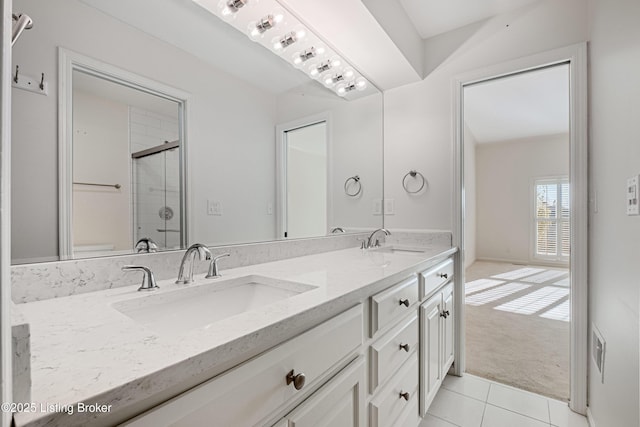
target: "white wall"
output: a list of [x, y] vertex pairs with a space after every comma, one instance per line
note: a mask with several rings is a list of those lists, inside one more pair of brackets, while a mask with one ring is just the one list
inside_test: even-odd
[[[274, 144], [275, 96], [259, 90], [215, 69], [181, 50], [132, 28], [74, 0], [23, 0], [20, 5], [38, 24], [25, 33], [13, 50], [13, 65], [19, 65], [22, 73], [34, 76], [44, 72], [49, 85], [49, 97], [13, 89], [12, 154], [12, 258], [54, 258], [58, 251], [57, 88], [57, 47], [61, 46], [125, 69], [190, 93], [188, 132], [188, 172], [193, 177], [190, 188], [192, 240], [209, 244], [273, 239], [275, 232], [275, 216], [267, 214], [267, 205], [275, 200], [275, 148]], [[206, 199], [220, 200], [225, 211], [222, 216], [207, 216]]]
[[476, 240], [477, 226], [477, 196], [476, 173], [476, 146], [477, 142], [474, 136], [465, 124], [464, 143], [464, 193], [465, 201], [464, 236], [465, 240], [464, 244], [465, 248], [464, 255], [464, 267], [467, 268], [475, 262], [477, 257], [477, 244]]
[[123, 250], [132, 248], [131, 237], [130, 195], [129, 146], [128, 105], [79, 91], [74, 91], [73, 118], [74, 147], [73, 158], [74, 167], [73, 182], [80, 182], [106, 184], [121, 184], [121, 189], [78, 185], [73, 185], [73, 245], [113, 245], [113, 250]]
[[[440, 37], [444, 45], [437, 49], [429, 43], [431, 51], [437, 50], [443, 57], [442, 50], [449, 52], [449, 56], [430, 74], [421, 82], [401, 87], [385, 92], [385, 196], [395, 199], [396, 215], [385, 218], [385, 226], [390, 228], [421, 229], [452, 229], [452, 169], [453, 125], [452, 121], [453, 77], [463, 73], [524, 56], [587, 40], [586, 15], [586, 0], [542, 0], [515, 12], [502, 15], [489, 20], [480, 26], [470, 27], [471, 35], [465, 33], [464, 41], [454, 38]], [[430, 184], [427, 192], [418, 197], [408, 195], [401, 187], [401, 178], [411, 169], [416, 169], [424, 174]]]
[[590, 126], [590, 190], [592, 199], [589, 236], [590, 319], [602, 333], [606, 341], [605, 380], [601, 382], [593, 363], [589, 362], [589, 396], [590, 410], [597, 427], [639, 425], [639, 350], [640, 217], [625, 216], [625, 199], [626, 179], [640, 172], [640, 144], [638, 140], [640, 85], [640, 3], [636, 0], [590, 0]]
[[[332, 199], [332, 219], [330, 218], [329, 228], [340, 227], [350, 230], [366, 228], [374, 229], [382, 226], [382, 216], [373, 214], [373, 200], [382, 198], [382, 131], [382, 95], [376, 94], [348, 102], [338, 97], [328, 96], [323, 92], [311, 91], [303, 94], [296, 91], [285, 94], [278, 97], [278, 123], [282, 124], [323, 112], [329, 112], [331, 184], [330, 195]], [[361, 178], [362, 192], [359, 197], [350, 197], [345, 194], [344, 187], [345, 179], [357, 175]]]
[[477, 259], [494, 260], [528, 263], [534, 261], [532, 254], [533, 204], [534, 193], [532, 188], [535, 179], [548, 177], [569, 175], [569, 134], [491, 143], [476, 144], [477, 225], [476, 244]]

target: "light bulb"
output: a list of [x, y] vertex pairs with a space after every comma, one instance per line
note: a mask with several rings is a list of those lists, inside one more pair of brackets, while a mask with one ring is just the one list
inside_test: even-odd
[[345, 79], [349, 79], [353, 77], [354, 75], [354, 70], [350, 68], [346, 68], [343, 72], [343, 75]]
[[342, 83], [336, 86], [336, 93], [341, 96], [344, 96], [346, 93], [346, 85], [343, 83]]
[[[257, 21], [251, 21], [248, 26], [248, 29], [250, 38], [256, 41], [264, 37], [264, 34], [269, 30], [273, 28], [277, 25], [276, 15], [269, 14]], [[283, 14], [280, 14], [280, 21], [282, 21]]]
[[323, 62], [317, 63], [310, 66], [309, 70], [309, 74], [314, 78], [318, 78], [320, 75], [329, 70], [332, 68], [330, 61], [325, 61]]
[[307, 61], [317, 56], [317, 51], [313, 46], [303, 51], [299, 51], [293, 54], [292, 59], [295, 66], [299, 68]]
[[339, 58], [335, 58], [335, 57], [331, 59], [331, 63], [333, 67], [337, 67], [341, 65], [341, 62]]
[[329, 75], [327, 76], [326, 76], [324, 80], [324, 84], [327, 86], [330, 86], [334, 84], [333, 76]]
[[323, 46], [318, 46], [316, 49], [317, 56], [318, 55], [324, 55], [326, 51], [325, 47]]
[[236, 18], [236, 13], [242, 8], [248, 4], [249, 0], [221, 0], [218, 5], [222, 17], [228, 20], [232, 20]]
[[362, 91], [366, 89], [367, 87], [367, 83], [365, 78], [361, 77], [360, 77], [355, 80], [355, 85], [357, 90]]

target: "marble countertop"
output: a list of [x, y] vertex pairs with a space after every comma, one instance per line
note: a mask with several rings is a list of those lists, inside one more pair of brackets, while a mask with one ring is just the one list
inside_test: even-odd
[[[137, 285], [16, 305], [15, 310], [29, 322], [31, 330], [31, 363], [32, 381], [31, 400], [40, 410], [42, 404], [49, 405], [45, 411], [15, 413], [16, 426], [109, 425], [108, 416], [121, 416], [128, 410], [129, 417], [140, 411], [140, 405], [156, 404], [213, 376], [305, 330], [361, 301], [368, 296], [453, 253], [457, 250], [442, 246], [426, 248], [424, 253], [390, 253], [372, 250], [348, 249], [225, 270], [221, 279], [199, 279], [192, 285], [177, 285], [170, 281], [159, 281], [160, 290], [152, 292], [137, 292]], [[312, 290], [182, 333], [148, 328], [115, 309], [113, 305], [128, 300], [177, 291], [184, 287], [207, 286], [224, 280], [254, 275], [315, 286]], [[113, 405], [109, 414], [56, 411], [79, 402]]]

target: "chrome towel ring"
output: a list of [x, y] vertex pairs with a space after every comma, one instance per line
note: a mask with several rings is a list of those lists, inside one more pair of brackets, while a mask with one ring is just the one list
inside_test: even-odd
[[[425, 186], [426, 182], [426, 180], [423, 175], [415, 170], [410, 170], [403, 178], [402, 183], [403, 187], [407, 193], [411, 194], [415, 194], [420, 192]], [[417, 190], [411, 191], [408, 186], [408, 183], [407, 178], [409, 177], [422, 180], [421, 181], [420, 186]], [[420, 178], [415, 178], [418, 177]]]
[[[346, 180], [344, 184], [344, 188], [345, 194], [351, 197], [355, 197], [359, 195], [361, 193], [362, 189], [362, 184], [358, 175], [354, 175], [356, 176], [351, 177]], [[349, 187], [355, 187], [355, 191], [349, 191]]]

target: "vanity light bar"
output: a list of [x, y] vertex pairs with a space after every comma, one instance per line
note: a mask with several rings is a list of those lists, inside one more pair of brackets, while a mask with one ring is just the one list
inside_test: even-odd
[[[261, 44], [265, 47], [280, 55], [284, 53], [283, 58], [312, 78], [317, 79], [321, 78], [325, 86], [341, 96], [354, 89], [347, 90], [343, 88], [344, 82], [354, 80], [355, 89], [361, 91], [367, 88], [367, 81], [360, 74], [355, 72], [342, 58], [324, 44], [322, 40], [305, 26], [294, 16], [283, 8], [277, 0], [192, 0], [210, 12], [222, 18], [230, 25], [248, 35], [250, 39]], [[273, 37], [265, 38], [266, 32], [275, 33]], [[300, 45], [298, 49], [292, 50], [290, 45]], [[342, 90], [338, 92], [338, 85]], [[285, 54], [290, 50], [291, 54]]]

